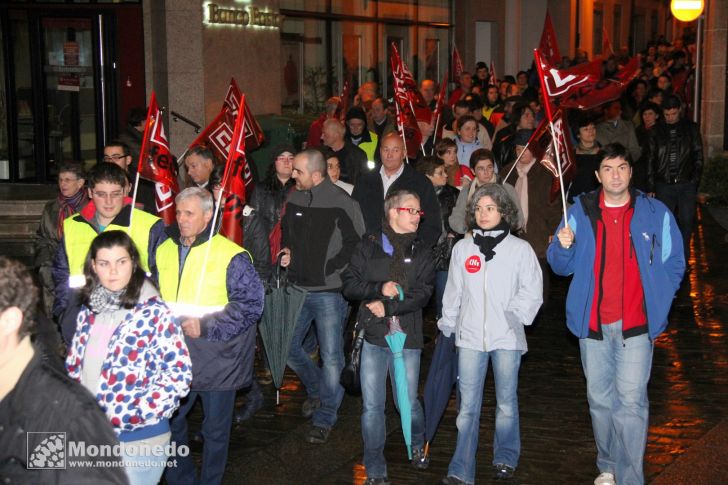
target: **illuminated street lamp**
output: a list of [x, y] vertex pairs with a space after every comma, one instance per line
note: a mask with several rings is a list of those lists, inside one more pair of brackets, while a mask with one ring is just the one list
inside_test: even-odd
[[689, 22], [694, 20], [702, 14], [704, 7], [704, 0], [672, 0], [670, 5], [671, 11], [675, 18], [684, 22]]

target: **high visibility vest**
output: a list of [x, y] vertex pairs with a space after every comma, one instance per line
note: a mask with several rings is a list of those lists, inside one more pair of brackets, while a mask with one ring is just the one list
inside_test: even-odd
[[[161, 297], [176, 316], [199, 317], [222, 310], [228, 302], [228, 297], [226, 281], [228, 267], [233, 257], [247, 250], [222, 236], [218, 234], [209, 241], [191, 248], [184, 263], [180, 278], [179, 263], [179, 245], [169, 238], [157, 248], [156, 261]], [[209, 252], [206, 257], [207, 248], [210, 244]], [[204, 264], [207, 256], [207, 265]]]
[[367, 156], [367, 160], [371, 162], [375, 160], [375, 154], [378, 142], [378, 136], [374, 132], [370, 131], [369, 132], [372, 141], [366, 142], [362, 142], [357, 146], [364, 151]]
[[[85, 278], [83, 274], [83, 267], [92, 241], [99, 233], [94, 226], [87, 221], [79, 214], [74, 214], [64, 220], [64, 238], [69, 270], [69, 288], [77, 288], [85, 285]], [[139, 252], [141, 265], [144, 271], [148, 272], [148, 249], [150, 232], [152, 227], [160, 218], [138, 209], [133, 209], [131, 235], [128, 227], [115, 224], [108, 225], [103, 231], [121, 230], [129, 234]]]

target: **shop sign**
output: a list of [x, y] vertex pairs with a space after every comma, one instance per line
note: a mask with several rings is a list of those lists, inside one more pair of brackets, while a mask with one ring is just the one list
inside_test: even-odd
[[206, 3], [204, 6], [204, 18], [203, 23], [210, 25], [224, 25], [248, 27], [259, 28], [280, 29], [284, 16], [277, 12], [259, 8], [251, 5], [244, 8], [236, 8], [221, 6], [215, 3]]

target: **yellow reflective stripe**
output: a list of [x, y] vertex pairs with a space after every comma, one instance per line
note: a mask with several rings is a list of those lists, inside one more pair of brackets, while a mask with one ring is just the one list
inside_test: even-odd
[[84, 274], [79, 274], [81, 275], [71, 275], [68, 280], [69, 289], [70, 288], [80, 288], [85, 286], [86, 280]]
[[176, 317], [193, 317], [200, 318], [210, 314], [224, 310], [225, 306], [212, 306], [198, 305], [183, 303], [166, 302], [167, 305]]

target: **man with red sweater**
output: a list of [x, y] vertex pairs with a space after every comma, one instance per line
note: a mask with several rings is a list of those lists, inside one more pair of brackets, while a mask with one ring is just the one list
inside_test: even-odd
[[631, 187], [632, 163], [627, 148], [615, 142], [604, 147], [597, 175], [601, 188], [579, 196], [569, 212], [567, 225], [561, 224], [547, 251], [547, 258], [554, 272], [564, 276], [573, 275], [566, 303], [567, 326], [579, 339], [582, 364], [587, 382], [587, 394], [597, 450], [597, 464], [600, 473], [594, 485], [631, 485], [644, 483], [643, 460], [647, 437], [649, 409], [647, 386], [650, 376], [654, 339], [667, 327], [670, 305], [682, 279], [685, 267], [682, 238], [673, 215], [664, 204]]

